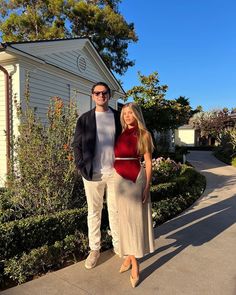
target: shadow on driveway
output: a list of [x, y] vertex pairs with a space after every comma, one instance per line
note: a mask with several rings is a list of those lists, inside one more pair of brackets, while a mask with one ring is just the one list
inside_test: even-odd
[[224, 231], [236, 222], [236, 194], [232, 197], [227, 199], [206, 207], [193, 212], [182, 215], [162, 225], [155, 230], [155, 238], [158, 238], [163, 235], [167, 235], [165, 239], [173, 239], [176, 241], [160, 248], [159, 248], [153, 253], [146, 256], [139, 261], [142, 262], [169, 248], [174, 247], [175, 250], [161, 257], [141, 272], [141, 279], [144, 280], [156, 270], [190, 245], [197, 247], [202, 245], [208, 242]]

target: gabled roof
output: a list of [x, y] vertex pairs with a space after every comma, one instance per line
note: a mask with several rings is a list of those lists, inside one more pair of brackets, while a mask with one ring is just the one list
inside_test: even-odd
[[[114, 75], [111, 71], [106, 65], [102, 59], [98, 51], [90, 39], [83, 37], [79, 37], [77, 38], [62, 39], [42, 40], [32, 41], [14, 42], [10, 42], [0, 43], [0, 61], [11, 57], [13, 58], [15, 55], [19, 56], [23, 56], [30, 59], [38, 62], [42, 64], [48, 64], [52, 66], [56, 66], [54, 64], [50, 64], [43, 56], [43, 52], [47, 53], [51, 51], [53, 52], [62, 48], [72, 49], [76, 48], [82, 50], [84, 47], [91, 54], [96, 61], [96, 64], [98, 64], [101, 70], [112, 82], [116, 89], [120, 94], [122, 96], [126, 95], [124, 90]], [[1, 57], [1, 52], [5, 52], [4, 58], [2, 55]]]

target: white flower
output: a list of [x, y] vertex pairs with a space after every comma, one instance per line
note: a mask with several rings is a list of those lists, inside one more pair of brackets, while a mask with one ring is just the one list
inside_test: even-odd
[[157, 217], [157, 212], [153, 212], [152, 215], [153, 219], [156, 215]]

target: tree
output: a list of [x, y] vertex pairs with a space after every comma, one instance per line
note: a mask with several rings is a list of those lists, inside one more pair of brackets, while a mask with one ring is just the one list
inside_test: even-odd
[[235, 107], [231, 109], [231, 114], [235, 114], [236, 112], [236, 108]]
[[197, 109], [191, 110], [191, 114], [190, 117], [191, 117], [196, 114], [196, 113], [201, 112], [203, 111], [203, 107], [200, 105], [199, 105], [195, 108]]
[[157, 71], [153, 73], [148, 76], [141, 75], [140, 71], [138, 74], [141, 86], [136, 86], [127, 92], [126, 98], [133, 97], [134, 101], [141, 106], [147, 127], [150, 130], [162, 131], [170, 129], [175, 129], [184, 124], [188, 122], [190, 115], [191, 107], [190, 107], [188, 98], [181, 96], [177, 99], [169, 100], [165, 99], [165, 95], [168, 89], [168, 85], [159, 85], [159, 79]]
[[2, 33], [2, 38], [4, 42], [28, 41], [35, 40], [62, 38], [85, 37], [90, 38], [105, 62], [109, 68], [120, 75], [124, 74], [128, 67], [133, 66], [134, 62], [128, 59], [127, 47], [130, 42], [137, 42], [138, 39], [135, 32], [133, 23], [127, 23], [122, 15], [118, 12], [118, 5], [121, 0], [92, 0], [88, 1], [66, 0], [4, 0], [0, 1], [0, 30]]
[[219, 142], [221, 141], [221, 137], [226, 126], [227, 121], [229, 121], [229, 112], [227, 108], [225, 108], [221, 110], [214, 110], [206, 112], [199, 112], [194, 115], [190, 120], [190, 125], [196, 129], [201, 131], [201, 135], [204, 136], [212, 136], [216, 138]]

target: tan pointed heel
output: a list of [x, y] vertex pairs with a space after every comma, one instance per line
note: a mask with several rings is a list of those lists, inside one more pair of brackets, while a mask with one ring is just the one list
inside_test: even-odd
[[119, 271], [121, 273], [128, 271], [131, 267], [131, 264], [130, 264], [127, 266], [126, 266], [123, 264], [122, 264]]
[[139, 275], [137, 278], [133, 278], [131, 274], [130, 276], [130, 281], [133, 288], [134, 288], [138, 285], [139, 281]]

